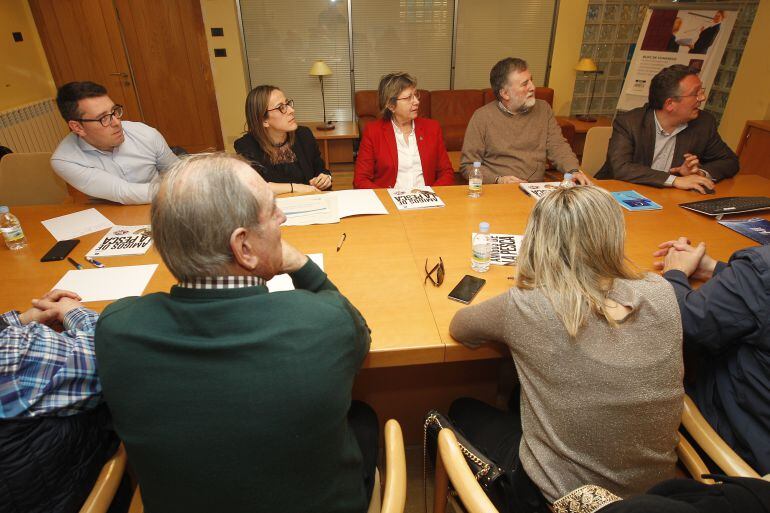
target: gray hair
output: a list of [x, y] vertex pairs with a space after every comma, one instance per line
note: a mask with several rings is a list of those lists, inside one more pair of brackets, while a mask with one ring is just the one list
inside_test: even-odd
[[388, 107], [395, 105], [398, 95], [406, 89], [410, 87], [417, 87], [417, 80], [409, 74], [404, 72], [385, 74], [381, 78], [378, 89], [378, 96], [379, 106], [383, 119], [390, 120], [393, 114]]
[[239, 157], [222, 153], [210, 153], [193, 155], [182, 158], [166, 172], [151, 206], [151, 221], [153, 237], [157, 248], [166, 266], [180, 282], [196, 278], [217, 276], [225, 273], [227, 265], [233, 262], [233, 256], [230, 246], [230, 237], [233, 231], [239, 227], [258, 228], [260, 207], [253, 193], [237, 174], [237, 163], [246, 161]]
[[528, 63], [522, 59], [509, 57], [497, 62], [490, 71], [490, 85], [498, 101], [503, 101], [500, 91], [508, 86], [508, 77], [513, 71], [522, 72], [528, 70]]

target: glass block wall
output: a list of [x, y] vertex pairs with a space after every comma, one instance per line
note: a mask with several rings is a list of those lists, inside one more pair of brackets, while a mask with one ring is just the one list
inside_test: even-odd
[[[631, 59], [630, 50], [637, 40], [650, 0], [589, 0], [580, 57], [592, 57], [603, 74], [597, 74], [593, 100], [590, 105], [590, 113], [596, 115], [614, 116], [626, 72]], [[729, 3], [739, 5], [738, 16], [709, 96], [705, 109], [713, 114], [719, 121], [726, 105], [729, 94], [756, 11], [759, 0], [736, 0]], [[585, 114], [588, 107], [592, 77], [578, 72], [571, 107], [571, 115]], [[718, 3], [720, 0], [699, 0], [699, 3]]]

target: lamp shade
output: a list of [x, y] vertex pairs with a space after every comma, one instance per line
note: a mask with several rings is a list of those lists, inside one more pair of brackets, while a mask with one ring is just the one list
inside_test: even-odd
[[586, 72], [594, 72], [598, 71], [596, 63], [590, 58], [581, 58], [577, 64], [574, 69], [577, 71]]
[[325, 76], [332, 75], [332, 71], [326, 63], [322, 59], [314, 62], [309, 72], [309, 75], [314, 76]]

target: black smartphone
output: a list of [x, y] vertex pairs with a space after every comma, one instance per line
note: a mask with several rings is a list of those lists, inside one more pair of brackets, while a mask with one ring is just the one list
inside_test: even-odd
[[71, 240], [65, 240], [57, 242], [41, 259], [41, 262], [55, 261], [59, 261], [64, 259], [80, 241], [76, 238]]
[[486, 282], [486, 280], [469, 275], [465, 275], [461, 280], [449, 294], [448, 298], [465, 304], [469, 304]]

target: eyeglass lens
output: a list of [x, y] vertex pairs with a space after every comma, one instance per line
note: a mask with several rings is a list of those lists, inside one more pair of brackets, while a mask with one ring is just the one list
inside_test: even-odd
[[113, 108], [112, 112], [101, 117], [99, 120], [102, 126], [106, 127], [110, 126], [113, 116], [118, 119], [122, 119], [123, 113], [123, 106], [117, 105]]

